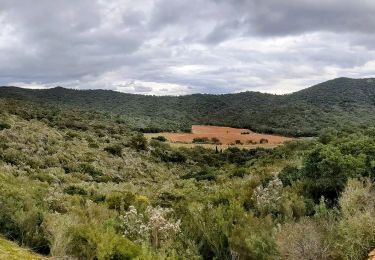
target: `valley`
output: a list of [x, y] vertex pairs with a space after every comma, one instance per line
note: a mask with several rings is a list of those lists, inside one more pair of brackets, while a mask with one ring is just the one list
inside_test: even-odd
[[194, 0], [79, 0], [0, 0], [0, 260], [324, 260], [375, 260], [375, 1], [325, 0]]
[[[321, 259], [325, 260], [346, 259], [364, 259], [375, 247], [375, 195], [374, 191], [375, 161], [375, 122], [373, 118], [375, 86], [372, 81], [337, 79], [285, 96], [274, 96], [252, 92], [226, 95], [196, 95], [176, 97], [163, 97], [132, 95], [105, 91], [82, 91], [57, 88], [46, 90], [28, 90], [11, 87], [0, 88], [0, 234], [5, 238], [0, 244], [0, 256], [35, 258], [42, 257], [82, 259], [262, 259]], [[275, 102], [272, 113], [265, 109], [267, 102]], [[314, 126], [314, 131], [307, 135], [302, 129]], [[211, 115], [221, 107], [221, 111]]]

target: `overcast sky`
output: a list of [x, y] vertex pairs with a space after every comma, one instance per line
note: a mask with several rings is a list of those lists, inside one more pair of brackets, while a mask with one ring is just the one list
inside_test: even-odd
[[58, 86], [82, 89], [110, 89], [124, 92], [163, 95], [177, 95], [195, 93], [228, 93], [246, 91], [257, 91], [273, 93], [289, 93], [329, 79], [342, 76], [359, 78], [375, 76], [375, 1], [369, 0], [76, 0], [0, 0], [0, 85], [14, 85], [33, 88], [44, 88]]

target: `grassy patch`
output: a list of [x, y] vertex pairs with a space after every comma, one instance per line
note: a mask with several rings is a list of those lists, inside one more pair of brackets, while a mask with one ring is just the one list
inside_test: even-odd
[[14, 260], [18, 259], [29, 260], [35, 260], [48, 259], [46, 258], [41, 256], [30, 252], [29, 250], [21, 247], [16, 244], [16, 243], [12, 242], [0, 237], [0, 259]]

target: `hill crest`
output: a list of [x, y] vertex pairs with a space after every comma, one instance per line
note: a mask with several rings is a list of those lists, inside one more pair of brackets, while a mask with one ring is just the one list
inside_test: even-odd
[[324, 127], [346, 127], [352, 124], [358, 126], [375, 124], [375, 80], [371, 78], [360, 79], [336, 78], [290, 94], [282, 95], [276, 95], [257, 92], [245, 92], [230, 94], [198, 94], [179, 96], [156, 96], [122, 93], [110, 90], [76, 90], [59, 87], [42, 90], [33, 90], [14, 87], [6, 87], [0, 88], [0, 97], [32, 102], [39, 104], [44, 103], [57, 106], [74, 106], [78, 108], [102, 111], [115, 114], [134, 129], [146, 132], [169, 131], [189, 131], [192, 124], [203, 124], [246, 128], [259, 132], [272, 133], [295, 136], [309, 136], [314, 135]]

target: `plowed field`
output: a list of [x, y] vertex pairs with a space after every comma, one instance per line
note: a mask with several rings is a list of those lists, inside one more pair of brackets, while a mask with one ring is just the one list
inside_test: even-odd
[[167, 140], [171, 142], [186, 143], [192, 143], [195, 138], [208, 138], [209, 142], [213, 138], [217, 138], [221, 144], [226, 145], [242, 145], [240, 144], [247, 145], [252, 144], [250, 145], [260, 144], [262, 139], [263, 144], [273, 145], [277, 145], [289, 140], [291, 140], [291, 138], [275, 135], [255, 133], [249, 130], [245, 129], [240, 129], [236, 128], [215, 126], [197, 125], [192, 125], [192, 133], [164, 133], [146, 134], [149, 138], [157, 136], [164, 136]]

